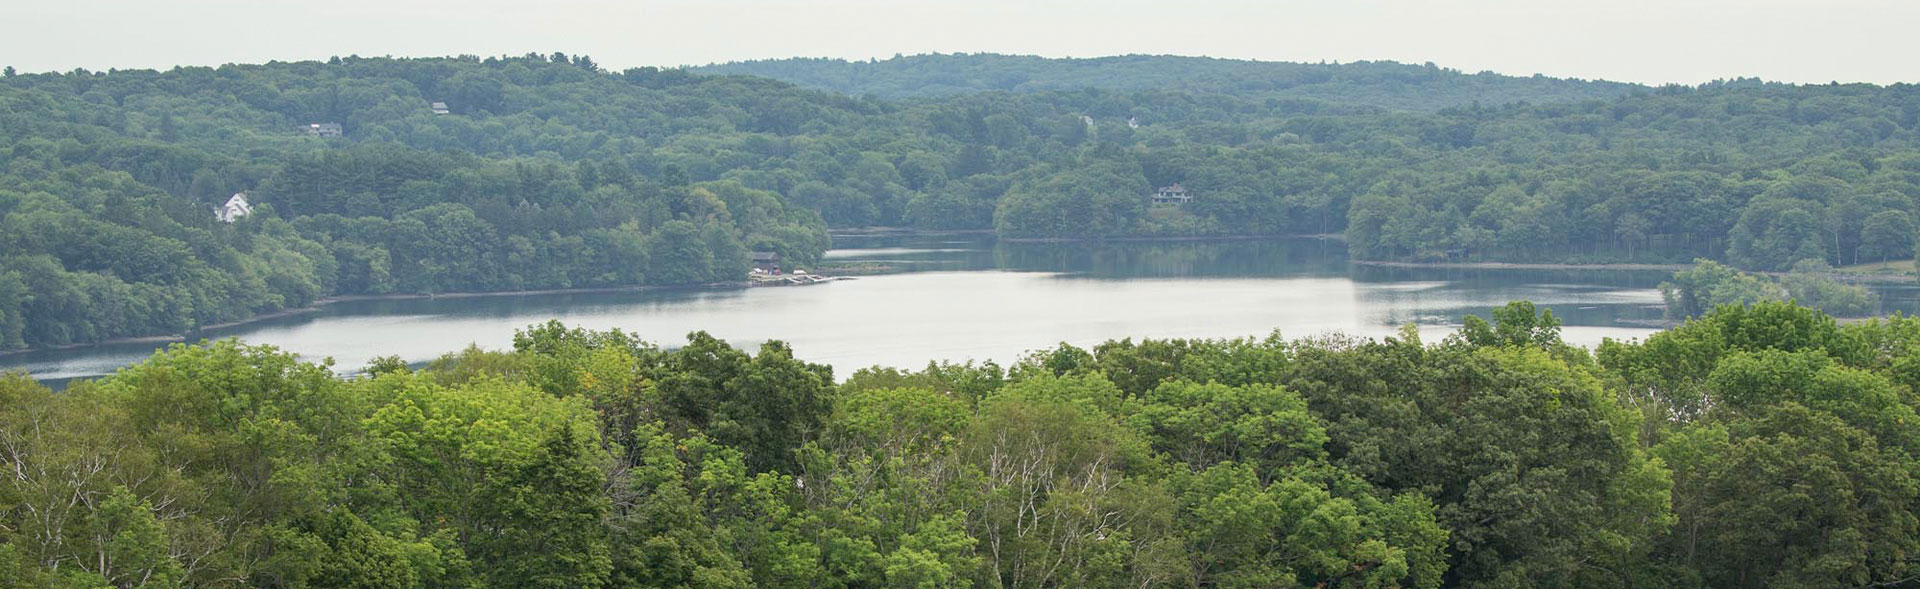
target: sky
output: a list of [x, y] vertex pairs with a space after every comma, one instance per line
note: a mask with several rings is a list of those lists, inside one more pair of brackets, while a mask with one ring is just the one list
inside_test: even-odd
[[400, 56], [492, 55], [559, 52], [588, 55], [604, 67], [695, 65], [736, 60], [791, 57], [883, 58], [899, 54], [977, 52], [1083, 57], [1128, 54], [1169, 54], [1280, 61], [1396, 60], [1477, 71], [1652, 83], [1698, 83], [1741, 76], [1793, 82], [1920, 82], [1919, 0], [1183, 0], [1175, 2], [1050, 0], [11, 0], [0, 11], [0, 63], [27, 72], [143, 68], [320, 59], [335, 55]]

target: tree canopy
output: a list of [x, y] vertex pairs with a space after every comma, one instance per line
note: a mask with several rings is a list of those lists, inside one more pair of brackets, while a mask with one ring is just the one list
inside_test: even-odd
[[[1354, 258], [1423, 261], [1682, 262], [1704, 257], [1750, 271], [1787, 271], [1811, 259], [1835, 266], [1910, 257], [1920, 171], [1920, 98], [1913, 85], [1788, 85], [1746, 80], [1657, 88], [1551, 78], [1515, 78], [1390, 63], [1283, 64], [1143, 56], [1086, 60], [930, 55], [868, 64], [809, 60], [692, 69], [605, 71], [586, 56], [528, 54], [520, 57], [388, 58], [18, 75], [0, 79], [0, 348], [19, 348], [186, 332], [339, 296], [714, 283], [742, 280], [752, 251], [777, 252], [789, 267], [816, 263], [834, 226], [990, 230], [1017, 239], [1342, 233]], [[860, 90], [863, 85], [914, 87], [931, 75], [968, 90], [908, 97]], [[254, 211], [230, 224], [216, 220], [211, 208], [244, 191]], [[1178, 182], [1192, 202], [1151, 205], [1152, 191]], [[852, 96], [739, 74], [747, 70], [856, 94]]]
[[1818, 311], [1779, 302], [1726, 306], [1640, 342], [1608, 342], [1591, 352], [1559, 342], [1557, 321], [1524, 302], [1496, 309], [1492, 321], [1428, 344], [1412, 328], [1385, 339], [1125, 340], [1034, 352], [1013, 366], [930, 364], [924, 370], [863, 369], [842, 381], [775, 341], [750, 354], [699, 332], [669, 350], [617, 331], [593, 332], [550, 323], [521, 330], [511, 350], [466, 349], [417, 370], [382, 360], [354, 379], [272, 348], [229, 341], [173, 346], [121, 372], [55, 393], [18, 374], [0, 377], [0, 507], [0, 587], [288, 587], [1647, 587], [1900, 586], [1920, 572], [1906, 555], [1920, 548], [1915, 359], [1920, 351], [1920, 321], [1905, 317], [1841, 325]]

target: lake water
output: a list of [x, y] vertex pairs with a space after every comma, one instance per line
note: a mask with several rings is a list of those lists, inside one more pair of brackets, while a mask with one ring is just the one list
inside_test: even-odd
[[[1113, 338], [1207, 338], [1263, 336], [1276, 329], [1289, 339], [1336, 331], [1378, 337], [1414, 322], [1431, 341], [1457, 328], [1463, 316], [1522, 298], [1551, 309], [1564, 321], [1563, 338], [1581, 345], [1642, 336], [1654, 330], [1630, 323], [1660, 318], [1659, 272], [1399, 269], [1349, 265], [1341, 242], [1309, 239], [1190, 242], [1006, 243], [981, 235], [837, 236], [830, 262], [883, 264], [900, 272], [804, 287], [662, 290], [637, 292], [349, 302], [207, 334], [281, 347], [313, 360], [331, 356], [342, 373], [359, 368], [376, 355], [397, 355], [410, 362], [423, 362], [473, 343], [491, 349], [509, 347], [515, 329], [551, 319], [593, 329], [620, 328], [666, 346], [678, 345], [689, 331], [705, 330], [738, 346], [754, 347], [768, 339], [786, 340], [803, 359], [832, 364], [840, 377], [873, 364], [915, 369], [934, 359], [1014, 361], [1025, 352], [1065, 342], [1086, 347]], [[105, 374], [151, 355], [156, 344], [114, 344], [0, 356], [0, 370], [24, 370], [52, 384]], [[1912, 291], [1886, 293], [1889, 305], [1913, 306]]]

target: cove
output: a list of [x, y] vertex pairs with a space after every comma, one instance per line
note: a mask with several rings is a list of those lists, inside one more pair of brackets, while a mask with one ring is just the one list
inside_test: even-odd
[[[340, 302], [308, 313], [264, 320], [206, 334], [284, 348], [309, 359], [333, 358], [337, 372], [354, 372], [374, 356], [395, 355], [416, 364], [465, 347], [506, 348], [516, 329], [555, 318], [575, 327], [624, 329], [662, 346], [677, 346], [691, 331], [704, 330], [741, 347], [775, 339], [787, 341], [803, 360], [832, 364], [840, 377], [870, 365], [917, 368], [930, 360], [1013, 362], [1026, 352], [1065, 343], [1087, 347], [1109, 339], [1265, 337], [1276, 330], [1287, 339], [1337, 333], [1378, 338], [1412, 322], [1434, 340], [1457, 328], [1463, 316], [1519, 299], [1530, 300], [1561, 317], [1567, 342], [1591, 346], [1606, 338], [1637, 338], [1653, 331], [1662, 311], [1657, 285], [1666, 275], [1657, 271], [1421, 269], [1348, 264], [1343, 243], [1318, 239], [1137, 242], [1004, 243], [982, 234], [951, 235], [840, 235], [826, 261], [885, 269], [884, 273], [805, 287], [684, 289]], [[0, 370], [24, 370], [51, 384], [102, 375], [149, 356], [158, 345], [148, 342], [36, 351], [0, 358]], [[1889, 307], [1913, 307], [1913, 289], [1881, 290]]]

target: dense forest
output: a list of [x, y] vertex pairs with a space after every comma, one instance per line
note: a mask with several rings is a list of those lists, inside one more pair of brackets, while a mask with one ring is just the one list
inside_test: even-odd
[[1412, 326], [1387, 339], [1124, 340], [1036, 352], [1011, 366], [931, 364], [922, 370], [864, 369], [843, 380], [775, 341], [751, 354], [696, 332], [675, 349], [552, 323], [520, 331], [511, 350], [465, 350], [417, 370], [383, 359], [352, 380], [273, 348], [229, 342], [173, 347], [114, 375], [55, 393], [18, 374], [0, 380], [0, 588], [819, 587], [1914, 587], [1920, 578], [1917, 469], [1920, 465], [1920, 319], [1898, 318], [1842, 325], [1817, 311], [1778, 302], [1726, 307], [1637, 343], [1608, 342], [1592, 352], [1561, 343], [1555, 318], [1522, 301], [1430, 344]]
[[[1058, 61], [992, 56], [926, 56], [863, 64], [808, 60], [739, 65], [805, 83], [860, 71], [860, 82], [814, 83], [858, 96], [757, 77], [642, 68], [608, 72], [586, 57], [555, 54], [500, 58], [370, 59], [103, 72], [17, 73], [0, 76], [0, 349], [57, 345], [129, 335], [176, 334], [341, 295], [696, 284], [741, 280], [752, 252], [771, 251], [802, 267], [818, 259], [834, 226], [993, 230], [1005, 238], [1343, 234], [1354, 258], [1415, 261], [1686, 262], [1703, 257], [1749, 271], [1784, 271], [1811, 260], [1833, 266], [1912, 257], [1920, 170], [1920, 91], [1909, 85], [1794, 86], [1746, 80], [1654, 89], [1599, 82], [1506, 77], [1396, 64], [1295, 65], [1156, 57]], [[212, 209], [243, 191], [256, 209], [232, 224], [216, 220]], [[1186, 205], [1152, 205], [1154, 188], [1179, 183], [1190, 191]], [[881, 87], [927, 87], [926, 97], [882, 98]], [[953, 76], [967, 92], [935, 91], [926, 76]]]
[[1201, 94], [1225, 94], [1257, 99], [1310, 99], [1399, 110], [1429, 111], [1474, 103], [1565, 102], [1615, 98], [1646, 87], [1632, 84], [1553, 78], [1543, 76], [1519, 77], [1486, 72], [1471, 75], [1431, 64], [1417, 65], [1388, 62], [1360, 62], [1344, 64], [1271, 62], [1163, 55], [1133, 55], [1078, 59], [1048, 59], [1039, 56], [972, 54], [898, 56], [887, 60], [856, 61], [798, 58], [726, 63], [690, 68], [692, 72], [759, 76], [856, 96], [870, 95], [888, 99], [934, 97], [990, 91], [1023, 92], [1068, 91], [1091, 89], [1129, 91], [1177, 91]]

